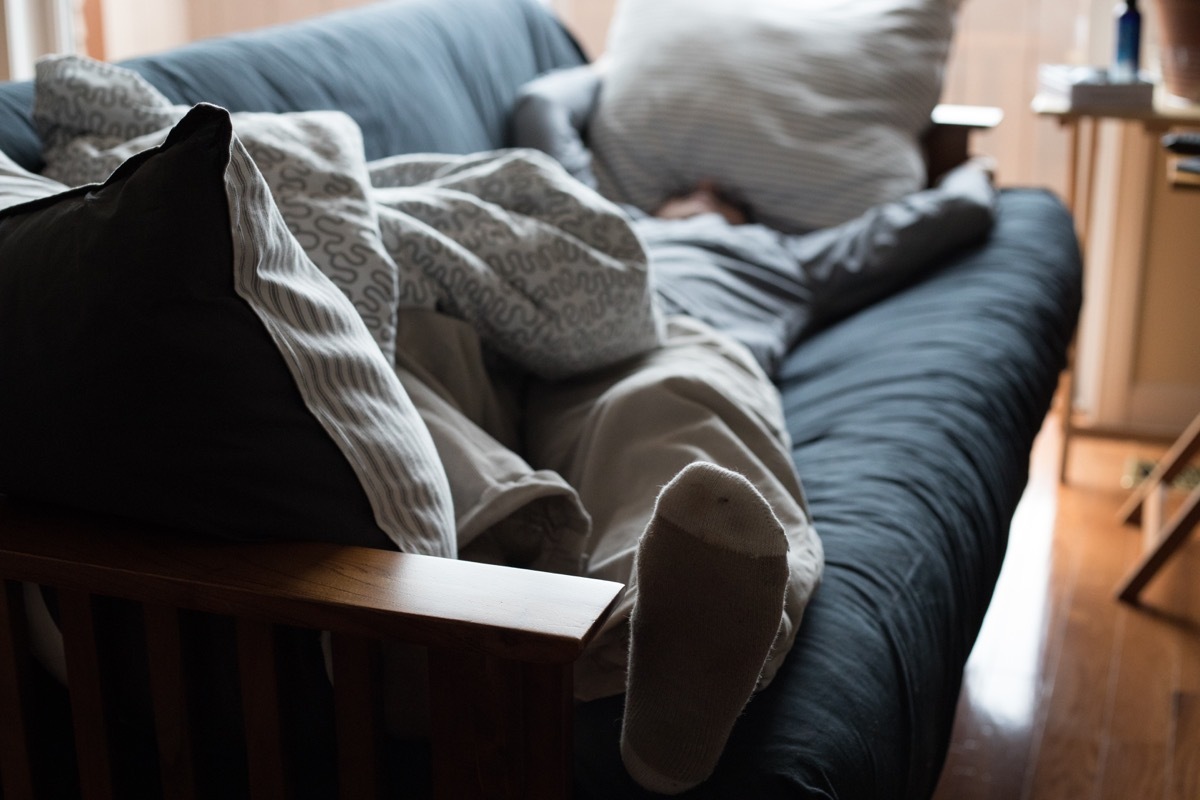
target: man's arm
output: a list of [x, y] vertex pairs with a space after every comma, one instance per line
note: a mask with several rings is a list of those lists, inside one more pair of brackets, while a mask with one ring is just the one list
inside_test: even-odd
[[574, 177], [592, 188], [597, 186], [591, 166], [591, 154], [586, 144], [586, 131], [599, 96], [602, 76], [594, 64], [550, 72], [524, 85], [516, 99], [510, 121], [510, 139], [513, 146], [533, 148], [549, 154], [562, 164]]

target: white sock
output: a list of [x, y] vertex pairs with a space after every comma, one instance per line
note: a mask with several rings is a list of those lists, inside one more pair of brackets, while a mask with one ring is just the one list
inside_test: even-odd
[[786, 536], [766, 500], [743, 475], [698, 461], [683, 469], [660, 493], [653, 517], [640, 540], [636, 563], [638, 595], [632, 614], [627, 689], [621, 743], [622, 758], [631, 776], [644, 788], [673, 795], [699, 784], [712, 774], [735, 722], [753, 692], [780, 626], [788, 577]]

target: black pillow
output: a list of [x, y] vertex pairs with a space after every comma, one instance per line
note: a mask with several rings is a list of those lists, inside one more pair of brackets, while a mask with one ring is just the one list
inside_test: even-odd
[[446, 479], [425, 426], [347, 299], [313, 266], [287, 231], [256, 168], [233, 134], [227, 111], [199, 105], [180, 122], [163, 145], [127, 160], [103, 185], [84, 186], [0, 211], [0, 492], [238, 540], [300, 539], [369, 545], [453, 557], [453, 519]]

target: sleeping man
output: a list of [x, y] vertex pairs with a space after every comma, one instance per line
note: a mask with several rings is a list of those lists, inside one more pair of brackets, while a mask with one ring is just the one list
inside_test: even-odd
[[[645, 251], [661, 343], [639, 355], [563, 378], [507, 377], [465, 322], [441, 314], [401, 313], [396, 351], [401, 377], [424, 415], [452, 480], [462, 557], [573, 573], [625, 583], [628, 590], [575, 669], [579, 700], [626, 694], [620, 752], [629, 774], [648, 790], [677, 794], [710, 776], [747, 701], [770, 682], [792, 646], [804, 610], [821, 578], [824, 557], [791, 455], [779, 394], [769, 378], [791, 346], [818, 327], [887, 295], [985, 234], [992, 222], [994, 192], [984, 168], [969, 163], [947, 174], [933, 187], [878, 206], [838, 226], [790, 235], [756, 223], [713, 184], [701, 184], [649, 213], [627, 206], [628, 221]], [[546, 151], [578, 179], [595, 185], [582, 135], [570, 119], [578, 96], [595, 98], [598, 76], [586, 68], [543, 77], [530, 86], [515, 110], [516, 144]], [[446, 358], [452, 342], [466, 355]]]
[[[626, 598], [577, 669], [577, 696], [586, 699], [627, 692], [620, 753], [631, 776], [647, 789], [673, 794], [700, 783], [711, 773], [740, 712], [754, 692], [768, 684], [792, 643], [804, 609], [821, 576], [823, 556], [790, 454], [779, 396], [769, 377], [800, 338], [901, 288], [954, 252], [981, 240], [993, 224], [994, 190], [985, 164], [968, 161], [925, 190], [879, 205], [841, 224], [796, 235], [754, 223], [749, 211], [707, 180], [649, 212], [625, 206], [647, 253], [656, 300], [668, 320], [665, 344], [647, 356], [596, 375], [533, 387], [526, 417], [526, 456], [538, 468], [556, 470], [576, 490], [593, 519], [584, 574], [628, 583]], [[546, 75], [525, 88], [512, 119], [515, 144], [548, 152], [582, 183], [597, 187], [584, 137], [602, 80], [591, 66]]]

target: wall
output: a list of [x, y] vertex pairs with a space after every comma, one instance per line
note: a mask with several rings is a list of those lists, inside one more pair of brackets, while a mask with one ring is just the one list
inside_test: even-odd
[[551, 6], [579, 41], [588, 57], [594, 59], [603, 53], [607, 31], [617, 0], [550, 0]]
[[[188, 0], [103, 0], [100, 17], [102, 21], [102, 41], [98, 44], [105, 59], [116, 61], [135, 56], [158, 52], [188, 42], [192, 39], [188, 18]], [[95, 47], [96, 43], [92, 41], [89, 46]]]
[[239, 30], [262, 27], [310, 17], [350, 7], [365, 5], [373, 0], [191, 0], [190, 5], [190, 21], [193, 38], [211, 37]]
[[135, 56], [160, 51], [194, 40], [296, 20], [354, 6], [364, 5], [372, 0], [88, 0], [98, 6], [103, 30], [102, 53], [106, 59], [116, 61]]

